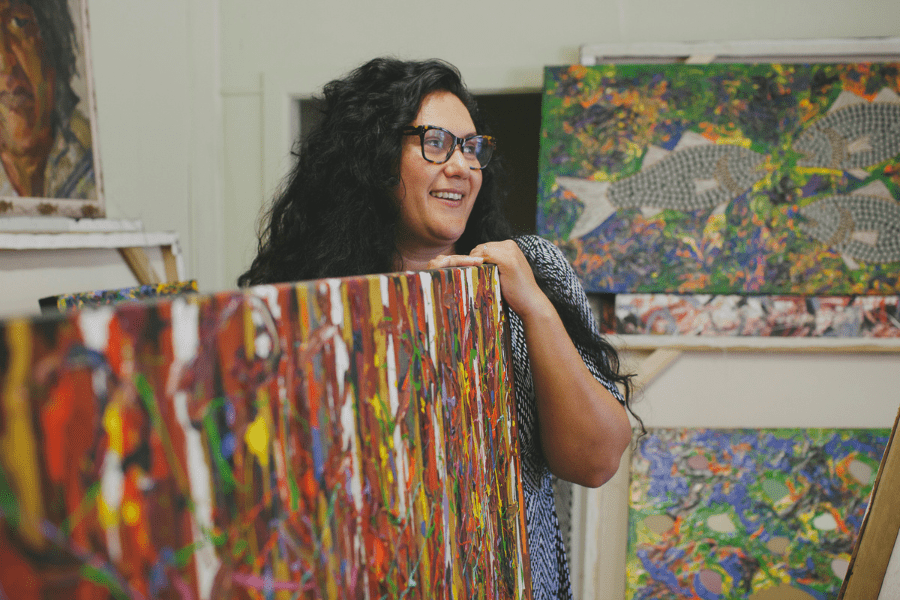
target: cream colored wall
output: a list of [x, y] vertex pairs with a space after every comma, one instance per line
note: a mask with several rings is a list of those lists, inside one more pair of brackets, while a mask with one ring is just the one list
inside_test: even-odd
[[101, 159], [108, 218], [141, 220], [148, 231], [177, 231], [184, 254], [186, 277], [198, 279], [202, 289], [211, 290], [223, 287], [228, 244], [224, 236], [225, 210], [222, 201], [222, 118], [219, 69], [220, 59], [219, 0], [165, 0], [147, 3], [137, 0], [88, 0]]
[[234, 242], [225, 268], [231, 278], [252, 258], [252, 236], [246, 222], [257, 213], [260, 203], [269, 198], [288, 168], [287, 156], [292, 140], [288, 114], [290, 97], [317, 93], [323, 84], [375, 56], [391, 53], [406, 58], [442, 57], [459, 66], [470, 87], [479, 92], [541, 88], [543, 66], [577, 63], [579, 45], [604, 42], [678, 41], [885, 36], [900, 34], [900, 5], [894, 0], [867, 0], [859, 4], [838, 0], [597, 0], [563, 0], [552, 2], [461, 0], [450, 2], [334, 0], [323, 2], [221, 0], [223, 102], [225, 109], [226, 163], [230, 169], [223, 200], [233, 218], [225, 223], [226, 238]]

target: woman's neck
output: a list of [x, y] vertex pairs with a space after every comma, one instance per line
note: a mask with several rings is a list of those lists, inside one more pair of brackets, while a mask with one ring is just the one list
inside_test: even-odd
[[401, 247], [397, 249], [399, 254], [394, 266], [396, 271], [415, 271], [427, 269], [430, 261], [440, 255], [446, 255], [455, 254], [455, 245], [451, 245], [446, 247], [426, 248], [409, 248]]

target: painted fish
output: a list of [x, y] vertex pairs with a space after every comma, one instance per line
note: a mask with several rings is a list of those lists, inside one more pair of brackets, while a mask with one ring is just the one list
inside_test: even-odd
[[570, 238], [580, 237], [597, 227], [620, 208], [640, 208], [645, 215], [652, 216], [664, 209], [683, 211], [711, 210], [720, 214], [728, 203], [742, 194], [765, 175], [760, 168], [765, 156], [751, 150], [736, 145], [717, 145], [696, 133], [687, 132], [671, 152], [653, 145], [646, 151], [640, 173], [615, 182], [602, 182], [570, 177], [556, 177], [557, 184], [575, 194], [586, 205], [571, 233]]
[[883, 182], [877, 181], [852, 193], [825, 197], [801, 208], [800, 213], [807, 221], [799, 225], [801, 229], [817, 240], [840, 251], [848, 267], [855, 270], [859, 268], [857, 261], [882, 263], [889, 262], [900, 262], [900, 204], [892, 196]]
[[792, 147], [806, 157], [798, 162], [801, 166], [837, 169], [849, 172], [859, 179], [864, 179], [869, 175], [864, 169], [900, 154], [900, 95], [885, 87], [871, 102], [849, 91], [842, 92], [825, 115], [816, 121], [800, 135]]

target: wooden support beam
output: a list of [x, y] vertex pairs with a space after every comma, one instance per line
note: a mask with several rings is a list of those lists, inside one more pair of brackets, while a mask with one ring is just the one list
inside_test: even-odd
[[179, 278], [177, 264], [177, 260], [171, 245], [165, 245], [161, 247], [162, 256], [164, 263], [165, 277], [167, 283], [173, 283], [178, 282]]
[[[900, 450], [896, 437], [900, 414], [899, 414], [888, 442], [870, 498], [870, 504], [859, 533], [858, 541], [852, 555], [848, 571], [837, 600], [875, 600], [898, 597], [892, 593], [886, 596], [880, 593], [884, 584], [896, 586], [896, 582], [886, 582], [885, 577], [892, 554], [896, 549], [900, 527], [900, 513], [897, 509], [897, 500], [900, 496]], [[896, 592], [896, 588], [889, 588], [884, 589]]]
[[162, 281], [153, 268], [147, 256], [142, 247], [122, 247], [118, 249], [123, 258], [141, 285], [145, 285], [161, 283]]

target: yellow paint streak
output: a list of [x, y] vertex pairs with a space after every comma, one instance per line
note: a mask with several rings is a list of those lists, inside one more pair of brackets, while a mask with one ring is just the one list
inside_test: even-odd
[[[418, 501], [419, 509], [419, 517], [418, 522], [424, 522], [426, 525], [426, 536], [428, 532], [429, 522], [431, 520], [433, 529], [431, 533], [431, 538], [435, 538], [437, 534], [437, 528], [433, 526], [434, 521], [433, 516], [430, 520], [428, 516], [431, 512], [425, 493], [425, 485], [419, 487]], [[431, 552], [424, 551], [428, 542], [429, 538], [419, 532], [419, 548], [423, 549], [421, 554], [422, 558], [421, 568], [422, 572], [422, 581], [432, 581]], [[433, 508], [433, 512], [438, 512], [441, 510], [439, 505], [435, 504]]]
[[[327, 558], [330, 574], [338, 574], [339, 568], [334, 550], [334, 543], [332, 535], [332, 529], [328, 519], [327, 509], [328, 503], [324, 493], [320, 491], [317, 498], [317, 518], [319, 530], [321, 533], [321, 552]], [[338, 595], [334, 576], [327, 577], [326, 590], [326, 598], [338, 598]]]
[[[353, 322], [351, 317], [350, 310], [351, 303], [349, 296], [349, 286], [344, 285], [340, 287], [342, 307], [343, 311], [343, 323], [348, 325], [341, 328], [345, 344], [351, 349], [353, 346], [353, 328], [349, 325]], [[336, 326], [341, 325], [336, 323]]]
[[24, 321], [10, 321], [6, 330], [6, 340], [10, 353], [7, 373], [0, 398], [0, 408], [4, 413], [5, 427], [0, 439], [0, 460], [10, 484], [15, 491], [20, 511], [18, 533], [31, 549], [44, 549], [45, 543], [39, 525], [44, 519], [41, 485], [39, 475], [41, 471], [38, 459], [38, 448], [33, 429], [27, 385], [32, 344], [32, 336], [28, 323]]
[[107, 406], [103, 416], [102, 422], [108, 437], [109, 443], [109, 449], [121, 457], [124, 453], [123, 421], [121, 409], [117, 402], [110, 402]]
[[141, 509], [139, 504], [133, 501], [129, 500], [123, 503], [121, 511], [123, 521], [127, 524], [133, 526], [139, 523], [141, 519]]
[[270, 432], [264, 411], [260, 411], [256, 418], [248, 427], [245, 433], [245, 439], [248, 448], [255, 457], [260, 465], [264, 468], [268, 467], [269, 457], [268, 449], [271, 439]]
[[[277, 430], [271, 416], [271, 405], [268, 390], [264, 388], [257, 389], [257, 408], [258, 406], [257, 420], [261, 419], [265, 427], [265, 446], [261, 456], [257, 456], [258, 460], [265, 471], [269, 465], [270, 445], [274, 443], [274, 432]], [[267, 498], [271, 493], [271, 479], [266, 471], [264, 472], [263, 479], [263, 493]]]
[[242, 307], [244, 338], [244, 346], [245, 356], [249, 361], [255, 357], [255, 348], [256, 328], [253, 321], [253, 311], [252, 304], [246, 300]]
[[97, 504], [98, 518], [102, 527], [105, 529], [109, 529], [117, 525], [119, 521], [119, 514], [108, 505], [103, 498], [102, 494], [96, 495]]
[[304, 336], [306, 336], [310, 330], [310, 317], [308, 307], [308, 302], [307, 287], [299, 284], [296, 288], [296, 296], [300, 329]]
[[[277, 544], [271, 555], [272, 561], [273, 576], [276, 581], [291, 581], [292, 577], [286, 560], [279, 552]], [[293, 597], [293, 592], [287, 590], [275, 591], [275, 597], [279, 600], [291, 600]]]

